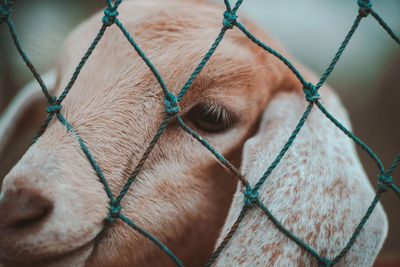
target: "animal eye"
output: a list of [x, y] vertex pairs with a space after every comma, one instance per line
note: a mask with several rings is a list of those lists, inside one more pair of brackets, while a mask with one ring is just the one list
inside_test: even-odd
[[189, 118], [196, 127], [204, 131], [211, 132], [221, 132], [227, 129], [233, 125], [235, 121], [233, 115], [225, 109], [223, 107], [212, 104], [207, 104], [203, 103], [195, 106], [189, 112]]

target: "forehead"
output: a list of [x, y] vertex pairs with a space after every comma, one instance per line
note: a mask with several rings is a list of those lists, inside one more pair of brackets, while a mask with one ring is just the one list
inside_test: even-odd
[[[156, 68], [171, 91], [177, 93], [189, 78], [192, 72], [210, 48], [222, 27], [222, 15], [224, 11], [224, 7], [200, 1], [128, 1], [120, 5], [118, 18]], [[126, 83], [136, 84], [140, 82], [142, 86], [147, 83], [148, 88], [152, 87], [156, 82], [153, 75], [126, 38], [122, 32], [115, 24], [108, 28], [84, 68], [84, 72], [96, 77], [90, 80], [90, 87], [103, 88], [119, 83], [122, 79]], [[203, 89], [212, 87], [219, 88], [223, 86], [225, 91], [229, 88], [248, 86], [254, 82], [255, 78], [256, 59], [253, 52], [248, 48], [249, 41], [237, 28], [227, 32], [223, 40], [215, 53], [195, 81], [193, 86]], [[66, 43], [60, 62], [62, 73], [71, 73], [94, 38], [101, 26], [101, 18], [103, 14], [99, 13], [91, 19], [80, 26], [70, 37]], [[68, 75], [62, 79], [68, 79]]]

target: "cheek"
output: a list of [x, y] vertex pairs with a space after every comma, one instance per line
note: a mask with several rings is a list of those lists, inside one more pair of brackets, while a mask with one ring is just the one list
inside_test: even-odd
[[[171, 122], [150, 154], [121, 203], [121, 212], [139, 226], [145, 229], [162, 241], [168, 240], [166, 246], [179, 247], [188, 240], [180, 240], [188, 230], [200, 240], [202, 235], [207, 236], [202, 245], [207, 248], [212, 246], [217, 237], [217, 233], [220, 228], [227, 213], [237, 180], [233, 174], [219, 163], [215, 156], [197, 140], [177, 125]], [[118, 156], [101, 153], [102, 149], [92, 148], [104, 161], [101, 166], [108, 166], [103, 170], [115, 196], [116, 196], [137, 165], [147, 146], [153, 136], [149, 134], [145, 135], [141, 134], [135, 141], [113, 144], [115, 152]], [[107, 247], [114, 247], [122, 250], [127, 247], [133, 249], [146, 243], [134, 257], [138, 258], [147, 256], [154, 248], [152, 243], [144, 240], [142, 236], [121, 222], [112, 225], [112, 229], [100, 246], [96, 254]], [[247, 124], [243, 124], [222, 134], [204, 135], [205, 139], [220, 153], [238, 166], [241, 147], [251, 127]], [[120, 150], [127, 150], [128, 146], [130, 155]], [[133, 149], [139, 152], [132, 153]]]
[[[150, 233], [162, 242], [182, 259], [187, 258], [189, 254], [198, 253], [191, 257], [201, 261], [209, 256], [217, 238], [218, 232], [221, 227], [226, 216], [236, 183], [230, 172], [216, 162], [213, 157], [208, 151], [200, 152], [195, 160], [187, 157], [164, 158], [154, 165], [154, 158], [160, 151], [155, 150], [153, 155], [145, 165], [121, 203], [122, 213], [137, 225]], [[157, 255], [159, 262], [163, 262], [165, 254], [151, 242], [121, 221], [117, 221], [106, 234], [99, 244], [99, 249], [96, 253], [96, 257], [101, 254], [100, 251], [116, 251], [106, 255], [120, 255], [133, 265], [145, 262], [149, 255]], [[170, 264], [169, 258], [164, 265]], [[129, 251], [135, 251], [133, 256]], [[126, 255], [131, 255], [129, 260]]]

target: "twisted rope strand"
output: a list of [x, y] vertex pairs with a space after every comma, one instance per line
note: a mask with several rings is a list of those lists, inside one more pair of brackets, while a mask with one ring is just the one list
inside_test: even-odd
[[82, 139], [81, 138], [76, 130], [68, 122], [63, 116], [61, 113], [57, 113], [57, 116], [59, 120], [62, 124], [66, 126], [67, 130], [73, 133], [73, 134], [77, 140], [80, 146], [82, 151], [83, 151], [89, 162], [95, 171], [100, 181], [103, 185], [107, 195], [111, 202], [112, 203], [114, 202], [114, 198], [113, 196], [110, 188], [107, 181], [104, 176], [102, 171], [100, 167], [94, 158], [89, 151], [89, 150]]
[[273, 224], [291, 239], [298, 244], [298, 245], [302, 247], [316, 258], [317, 258], [319, 262], [323, 261], [323, 257], [318, 254], [317, 252], [295, 235], [292, 233], [287, 229], [276, 219], [265, 205], [259, 199], [257, 203], [257, 204], [265, 213], [270, 219]]
[[254, 187], [253, 190], [256, 191], [260, 188], [265, 181], [276, 167], [287, 151], [291, 146], [304, 124], [311, 111], [313, 106], [313, 102], [310, 102], [305, 111], [299, 121], [295, 129], [292, 133], [288, 140], [275, 159]]
[[211, 144], [200, 135], [184, 123], [180, 116], [178, 116], [177, 119], [178, 122], [183, 129], [198, 141], [214, 155], [220, 163], [232, 172], [243, 184], [243, 185], [248, 186], [248, 181], [240, 174], [239, 170], [235, 167], [226, 159], [211, 146]]
[[374, 152], [357, 137], [346, 128], [336, 119], [330, 114], [320, 102], [315, 103], [317, 106], [327, 118], [331, 121], [343, 132], [349, 137], [367, 153], [375, 162], [380, 172], [384, 172], [384, 168], [380, 160]]
[[383, 19], [373, 10], [371, 10], [371, 14], [378, 22], [383, 28], [391, 37], [392, 39], [400, 45], [400, 39], [393, 31]]
[[208, 267], [212, 265], [231, 239], [234, 234], [239, 226], [245, 215], [248, 210], [249, 209], [245, 206], [244, 205], [238, 217], [232, 226], [230, 230], [221, 243], [210, 258], [208, 262], [205, 265], [205, 267]]
[[116, 18], [115, 23], [120, 29], [123, 33], [126, 38], [133, 47], [137, 53], [143, 60], [149, 68], [154, 75], [161, 87], [165, 96], [168, 94], [168, 90], [166, 85], [161, 76], [158, 72], [157, 70], [147, 57], [143, 51], [142, 51], [126, 29], [118, 19], [117, 20]]
[[[291, 239], [317, 259], [320, 266], [332, 266], [339, 262], [351, 248], [376, 206], [382, 194], [390, 188], [400, 197], [400, 189], [393, 184], [392, 174], [400, 163], [400, 153], [394, 160], [387, 172], [376, 154], [357, 137], [330, 114], [319, 101], [318, 89], [322, 86], [335, 67], [363, 18], [371, 14], [394, 41], [400, 44], [400, 39], [387, 24], [372, 8], [371, 0], [357, 0], [358, 14], [344, 40], [325, 71], [316, 85], [307, 82], [293, 64], [282, 55], [256, 38], [242, 24], [237, 21], [237, 11], [244, 0], [237, 0], [233, 8], [228, 0], [224, 0], [226, 9], [223, 14], [222, 27], [218, 35], [177, 96], [168, 91], [167, 87], [160, 74], [123, 25], [117, 18], [118, 14], [118, 8], [123, 0], [106, 0], [107, 7], [104, 11], [103, 24], [98, 33], [76, 68], [69, 82], [58, 99], [50, 94], [45, 84], [22, 48], [13, 23], [10, 18], [12, 1], [4, 0], [0, 6], [0, 24], [6, 22], [15, 45], [19, 54], [39, 84], [48, 102], [47, 112], [48, 116], [36, 134], [33, 143], [35, 143], [42, 134], [55, 116], [75, 137], [87, 159], [96, 173], [109, 199], [109, 213], [105, 221], [103, 231], [110, 224], [120, 219], [150, 240], [161, 249], [179, 266], [183, 266], [179, 259], [162, 243], [150, 233], [142, 229], [121, 213], [120, 203], [142, 168], [145, 162], [161, 136], [171, 118], [176, 117], [180, 126], [214, 155], [220, 163], [237, 176], [244, 186], [244, 200], [241, 212], [228, 233], [210, 258], [206, 266], [211, 266], [232, 238], [246, 214], [248, 210], [256, 206], [260, 207], [279, 230]], [[195, 79], [209, 60], [221, 42], [227, 30], [234, 28], [236, 25], [247, 37], [257, 45], [280, 60], [286, 65], [302, 84], [305, 98], [309, 103], [295, 129], [275, 159], [252, 189], [248, 182], [233, 165], [218, 152], [200, 135], [184, 123], [179, 114], [179, 107], [178, 102], [183, 98]], [[320, 111], [333, 123], [367, 153], [376, 164], [379, 170], [378, 181], [378, 189], [372, 202], [344, 248], [332, 261], [322, 256], [283, 226], [260, 200], [258, 190], [266, 180], [279, 163], [296, 138], [308, 117], [315, 103]], [[81, 70], [103, 36], [107, 28], [113, 25], [117, 25], [129, 42], [149, 68], [159, 83], [164, 95], [164, 105], [165, 117], [147, 148], [116, 199], [114, 197], [100, 167], [77, 132], [61, 113], [61, 103], [70, 91], [79, 75]]]
[[332, 264], [335, 264], [339, 262], [345, 255], [350, 249], [354, 243], [361, 230], [369, 218], [376, 206], [383, 192], [382, 190], [378, 190], [375, 195], [374, 199], [368, 208], [365, 214], [353, 233], [345, 247], [342, 250], [332, 261]]
[[40, 75], [37, 71], [36, 69], [23, 49], [17, 35], [14, 24], [13, 23], [10, 18], [7, 18], [7, 23], [9, 30], [10, 33], [16, 48], [20, 55], [23, 60], [29, 69], [40, 86], [43, 93], [47, 99], [49, 103], [52, 99], [52, 98], [49, 92]]
[[184, 267], [184, 266], [180, 260], [176, 257], [172, 251], [154, 236], [145, 230], [139, 227], [133, 222], [120, 212], [119, 217], [124, 221], [131, 227], [140, 233], [151, 241], [160, 248], [180, 267]]
[[252, 34], [239, 22], [237, 22], [236, 25], [248, 38], [260, 47], [262, 48], [283, 62], [293, 73], [299, 80], [303, 85], [307, 84], [306, 80], [303, 77], [300, 73], [293, 65], [293, 64], [282, 55], [273, 49], [262, 42], [258, 39]]
[[115, 202], [118, 206], [119, 205], [122, 199], [126, 194], [132, 183], [133, 183], [140, 171], [148, 157], [164, 131], [171, 117], [167, 115], [160, 126], [155, 135], [149, 144], [148, 148], [146, 149], [134, 170], [131, 174], [120, 193], [117, 198]]
[[86, 52], [80, 61], [73, 74], [69, 82], [57, 100], [57, 104], [61, 104], [61, 103], [67, 95], [68, 93], [71, 89], [78, 77], [83, 67], [92, 53], [103, 36], [107, 28], [107, 26], [103, 24], [95, 38]]
[[344, 40], [341, 44], [337, 52], [328, 67], [322, 75], [319, 81], [316, 85], [316, 89], [318, 90], [324, 83], [330, 74], [331, 74], [344, 51], [352, 37], [354, 33], [358, 27], [363, 16], [359, 15], [358, 15], [355, 20], [351, 28], [347, 34]]

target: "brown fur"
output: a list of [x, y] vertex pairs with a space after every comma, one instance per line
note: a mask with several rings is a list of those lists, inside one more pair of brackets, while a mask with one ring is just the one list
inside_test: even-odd
[[[108, 199], [95, 173], [80, 149], [76, 140], [58, 120], [53, 120], [44, 134], [5, 178], [3, 192], [22, 188], [40, 193], [53, 202], [54, 210], [43, 227], [28, 236], [10, 234], [0, 226], [0, 259], [7, 266], [19, 265], [112, 266], [173, 266], [172, 262], [159, 248], [123, 222], [117, 221], [100, 234], [108, 209]], [[210, 256], [227, 216], [238, 179], [217, 162], [213, 155], [172, 121], [159, 141], [121, 204], [122, 212], [136, 224], [151, 233], [166, 245], [188, 266], [202, 266]], [[63, 103], [62, 114], [79, 133], [101, 168], [114, 194], [118, 193], [143, 153], [164, 117], [161, 89], [153, 75], [116, 26], [111, 26], [83, 68], [77, 81]], [[227, 32], [220, 46], [180, 103], [182, 117], [189, 126], [195, 127], [184, 114], [199, 102], [213, 103], [226, 107], [239, 118], [233, 129], [217, 134], [199, 131], [215, 148], [238, 167], [240, 163], [244, 142], [254, 134], [267, 103], [277, 94], [284, 91], [300, 96], [300, 85], [292, 73], [278, 60], [258, 47], [236, 28]], [[172, 92], [178, 92], [209, 48], [220, 30], [224, 10], [222, 6], [200, 1], [132, 1], [121, 4], [118, 17], [157, 69]], [[78, 27], [70, 36], [66, 42], [57, 65], [57, 82], [54, 92], [59, 95], [68, 82], [78, 62], [99, 29], [102, 14], [99, 13]], [[244, 23], [252, 33], [278, 50], [279, 46], [247, 19]], [[278, 261], [284, 250], [271, 245], [263, 245], [261, 249], [272, 253], [270, 260], [272, 264]], [[242, 258], [235, 259], [231, 252], [232, 259], [228, 265], [245, 264]], [[303, 259], [305, 254], [290, 253], [295, 261]], [[280, 125], [281, 121], [272, 121], [271, 130]], [[297, 194], [302, 191], [303, 184], [293, 188]], [[290, 224], [296, 225], [296, 213], [292, 215]], [[294, 169], [288, 176], [299, 176], [298, 170]], [[317, 238], [311, 233], [307, 238], [312, 242]], [[344, 181], [339, 177], [332, 185]], [[310, 211], [310, 216], [321, 216]], [[293, 199], [294, 206], [300, 199]], [[345, 187], [339, 193], [345, 195]], [[265, 264], [256, 259], [254, 263]], [[327, 195], [337, 193], [326, 191]], [[284, 194], [294, 194], [291, 190]]]

